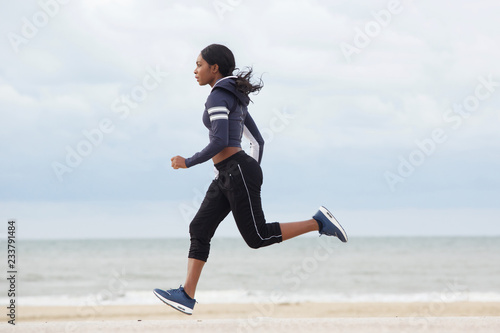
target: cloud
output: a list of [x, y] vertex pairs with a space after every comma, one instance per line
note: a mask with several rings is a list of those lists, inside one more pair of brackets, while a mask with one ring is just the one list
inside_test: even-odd
[[[437, 207], [435, 193], [450, 189], [442, 203], [446, 207], [463, 205], [467, 201], [471, 208], [493, 207], [495, 202], [484, 199], [498, 192], [499, 179], [495, 169], [500, 160], [493, 152], [498, 150], [498, 87], [467, 117], [448, 112], [474, 94], [480, 77], [500, 82], [498, 31], [494, 14], [497, 6], [493, 1], [466, 2], [458, 8], [454, 2], [400, 1], [402, 10], [370, 37], [370, 42], [348, 61], [340, 49], [343, 42], [355, 45], [355, 36], [388, 9], [388, 1], [261, 1], [233, 3], [221, 16], [213, 2], [147, 1], [96, 1], [62, 4], [57, 14], [16, 52], [6, 37], [0, 43], [0, 51], [5, 60], [0, 65], [0, 149], [8, 162], [0, 166], [1, 200], [56, 202], [98, 200], [132, 201], [192, 199], [194, 189], [203, 192], [212, 167], [208, 164], [176, 173], [169, 169], [169, 157], [179, 154], [187, 157], [207, 145], [207, 132], [201, 122], [204, 102], [211, 89], [198, 86], [193, 77], [194, 62], [202, 47], [214, 42], [225, 43], [233, 49], [239, 67], [253, 66], [257, 77], [263, 74], [265, 86], [249, 109], [266, 137], [264, 163], [269, 205], [275, 208], [291, 200], [303, 200], [311, 205], [321, 200], [340, 202], [347, 207]], [[397, 172], [401, 158], [408, 159], [419, 147], [417, 142], [431, 138], [434, 129], [442, 128], [447, 137], [397, 188], [393, 194], [383, 177], [385, 171]], [[0, 35], [22, 34], [23, 24], [42, 9], [38, 3], [7, 4], [0, 20]], [[52, 167], [54, 161], [65, 164], [69, 149], [78, 150], [107, 118], [114, 127], [90, 146], [91, 152], [60, 182]], [[124, 116], [113, 107], [121, 98], [141, 92], [148, 71], [157, 69], [165, 73], [163, 80]], [[307, 194], [298, 196], [296, 188]]]

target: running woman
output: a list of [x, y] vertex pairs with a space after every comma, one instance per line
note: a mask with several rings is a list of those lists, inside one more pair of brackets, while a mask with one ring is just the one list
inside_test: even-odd
[[[187, 276], [183, 287], [168, 290], [154, 289], [154, 294], [165, 303], [182, 312], [191, 315], [195, 304], [195, 291], [203, 268], [208, 258], [211, 240], [218, 226], [231, 211], [240, 233], [248, 245], [255, 249], [281, 242], [311, 231], [319, 231], [319, 235], [337, 236], [342, 242], [347, 242], [347, 236], [343, 228], [331, 213], [322, 205], [312, 219], [288, 223], [267, 223], [262, 210], [260, 192], [263, 179], [260, 163], [262, 158], [264, 141], [254, 121], [248, 112], [249, 94], [260, 91], [262, 81], [258, 84], [251, 84], [252, 69], [233, 75], [235, 68], [235, 61], [232, 51], [225, 46], [217, 44], [212, 44], [203, 49], [197, 59], [194, 74], [200, 86], [210, 85], [212, 89], [206, 101], [203, 116], [203, 123], [208, 128], [210, 142], [203, 150], [186, 159], [178, 155], [171, 159], [173, 169], [189, 168], [212, 159], [218, 174], [209, 187], [199, 210], [190, 224], [190, 246], [188, 258]], [[243, 135], [250, 140], [249, 156], [241, 149], [241, 140]]]

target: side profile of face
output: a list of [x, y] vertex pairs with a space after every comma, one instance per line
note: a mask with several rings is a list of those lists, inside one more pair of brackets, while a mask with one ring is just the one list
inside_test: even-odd
[[217, 64], [210, 65], [206, 62], [200, 54], [197, 58], [196, 63], [196, 67], [194, 71], [195, 77], [201, 87], [208, 84], [213, 87], [213, 86], [222, 75], [219, 72]]

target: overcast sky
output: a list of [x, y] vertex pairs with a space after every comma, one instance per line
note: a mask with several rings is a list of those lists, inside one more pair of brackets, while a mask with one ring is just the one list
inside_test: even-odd
[[[177, 154], [188, 158], [208, 144], [207, 131], [200, 120], [210, 88], [198, 86], [194, 78], [195, 61], [201, 49], [212, 43], [223, 43], [233, 50], [238, 67], [252, 66], [257, 76], [263, 75], [264, 89], [253, 98], [250, 110], [266, 140], [262, 165], [264, 173], [263, 204], [268, 221], [292, 221], [310, 218], [322, 204], [334, 213], [351, 236], [392, 235], [500, 235], [500, 46], [499, 1], [292, 1], [286, 0], [246, 1], [242, 0], [186, 1], [41, 0], [3, 3], [0, 15], [0, 156], [0, 219], [6, 232], [8, 219], [18, 219], [18, 238], [187, 237], [188, 223], [196, 211], [213, 176], [213, 167], [210, 162], [184, 170], [172, 170], [169, 159]], [[238, 235], [234, 222], [229, 218], [218, 231], [219, 236]]]

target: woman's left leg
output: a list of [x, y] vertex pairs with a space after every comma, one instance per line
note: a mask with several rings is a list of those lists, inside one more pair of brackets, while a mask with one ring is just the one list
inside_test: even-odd
[[261, 198], [262, 172], [258, 163], [252, 158], [247, 155], [232, 165], [230, 174], [231, 182], [226, 195], [228, 198], [231, 206], [231, 210], [241, 234], [249, 246], [253, 248], [257, 248], [270, 245], [276, 243], [313, 231], [318, 231], [319, 227], [318, 222], [313, 219], [297, 222], [285, 223], [272, 222], [267, 224], [262, 209]]
[[319, 226], [317, 221], [313, 219], [298, 222], [280, 223], [280, 227], [282, 234], [282, 240], [284, 241], [306, 233], [313, 231], [319, 231]]

